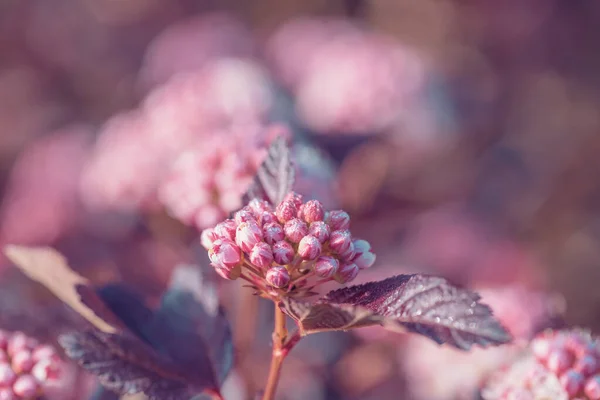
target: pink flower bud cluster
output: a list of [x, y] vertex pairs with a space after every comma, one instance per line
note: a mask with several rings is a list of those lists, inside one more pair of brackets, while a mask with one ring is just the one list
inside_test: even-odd
[[532, 340], [527, 354], [515, 363], [493, 377], [483, 392], [484, 399], [489, 400], [529, 399], [534, 400], [550, 399], [581, 400], [600, 400], [600, 340], [586, 332], [576, 329], [571, 330], [559, 331], [550, 330], [542, 333]]
[[60, 371], [60, 359], [55, 349], [48, 345], [41, 345], [34, 339], [21, 332], [10, 333], [0, 329], [0, 400], [35, 399], [42, 395], [44, 391], [44, 385], [48, 382], [58, 378]]
[[363, 30], [344, 21], [297, 20], [283, 26], [272, 38], [268, 50], [276, 71], [292, 88], [296, 96], [296, 110], [305, 123], [317, 132], [326, 133], [341, 132], [355, 134], [375, 133], [394, 125], [402, 116], [400, 110], [415, 97], [417, 90], [423, 85], [424, 69], [421, 59], [409, 49], [387, 37]]
[[233, 219], [227, 219], [214, 227], [203, 231], [201, 237], [201, 243], [208, 251], [212, 264], [220, 275], [228, 279], [234, 279], [243, 276], [259, 287], [265, 282], [269, 287], [286, 288], [293, 282], [300, 286], [306, 285], [311, 277], [322, 281], [335, 280], [342, 284], [352, 281], [362, 269], [370, 268], [376, 260], [368, 241], [353, 238], [349, 230], [350, 218], [346, 212], [339, 210], [326, 212], [322, 204], [316, 200], [303, 201], [302, 196], [291, 191], [276, 208], [266, 201], [252, 200], [249, 205], [236, 212]]

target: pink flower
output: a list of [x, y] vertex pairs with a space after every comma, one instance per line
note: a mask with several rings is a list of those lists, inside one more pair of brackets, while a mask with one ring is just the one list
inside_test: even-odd
[[338, 230], [332, 232], [330, 236], [329, 243], [331, 249], [338, 254], [342, 254], [354, 251], [354, 246], [352, 242], [352, 237], [350, 231], [346, 230]]
[[238, 265], [241, 261], [241, 252], [239, 247], [232, 241], [228, 239], [218, 239], [213, 242], [213, 246], [210, 248], [209, 253], [210, 258], [213, 263], [224, 268], [227, 267], [232, 267]]
[[261, 268], [265, 269], [271, 266], [273, 259], [273, 252], [271, 248], [266, 242], [260, 242], [255, 245], [250, 253], [249, 259], [252, 264]]
[[303, 259], [308, 260], [313, 260], [317, 258], [321, 253], [321, 244], [317, 238], [313, 236], [307, 235], [302, 238], [299, 243], [298, 248], [298, 253]]
[[282, 288], [289, 284], [290, 280], [289, 274], [286, 268], [282, 266], [274, 266], [267, 271], [266, 277], [266, 281], [271, 285], [277, 288]]
[[276, 215], [280, 223], [284, 224], [289, 221], [297, 217], [297, 211], [298, 213], [297, 206], [291, 201], [284, 201], [278, 205], [276, 209]]
[[322, 256], [317, 259], [314, 267], [317, 275], [323, 278], [331, 278], [336, 274], [339, 267], [339, 261], [331, 256]]
[[289, 264], [293, 260], [294, 256], [294, 250], [292, 246], [287, 242], [282, 240], [282, 241], [277, 242], [273, 245], [273, 249], [274, 259], [276, 263], [284, 265]]
[[359, 269], [357, 265], [353, 263], [343, 263], [339, 268], [334, 278], [340, 283], [346, 283], [350, 282], [356, 278], [359, 272]]
[[241, 249], [245, 252], [250, 252], [254, 246], [262, 240], [263, 236], [263, 232], [256, 222], [252, 221], [243, 222], [237, 226], [236, 231], [236, 242]]
[[335, 210], [327, 213], [325, 217], [325, 222], [328, 224], [332, 231], [339, 230], [345, 230], [349, 229], [350, 220], [350, 216], [345, 211], [339, 210]]
[[281, 241], [285, 238], [285, 234], [282, 226], [275, 222], [271, 222], [273, 223], [268, 223], [263, 226], [264, 235], [264, 239], [268, 244], [272, 245], [277, 242]]
[[323, 206], [319, 201], [315, 200], [310, 200], [304, 204], [301, 208], [299, 213], [299, 217], [303, 219], [307, 223], [309, 224], [313, 222], [319, 221], [323, 221], [324, 215], [324, 210]]
[[321, 244], [329, 239], [330, 235], [330, 229], [328, 225], [322, 221], [317, 221], [310, 224], [309, 229], [309, 234], [317, 238]]
[[305, 222], [297, 218], [293, 218], [285, 223], [284, 227], [284, 231], [287, 239], [294, 243], [299, 243], [303, 237], [308, 234], [308, 227]]
[[374, 263], [376, 259], [375, 254], [371, 252], [371, 246], [367, 241], [363, 240], [354, 240], [353, 243], [355, 251], [355, 255], [352, 261], [361, 269], [366, 269], [371, 267]]

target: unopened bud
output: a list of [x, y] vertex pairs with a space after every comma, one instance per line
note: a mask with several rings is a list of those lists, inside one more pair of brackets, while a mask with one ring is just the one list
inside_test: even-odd
[[310, 224], [309, 229], [309, 234], [317, 238], [320, 243], [324, 243], [329, 239], [330, 235], [330, 229], [328, 225], [322, 221], [317, 221]]
[[316, 260], [314, 267], [315, 272], [319, 277], [326, 278], [330, 278], [336, 274], [339, 267], [339, 263], [337, 259], [333, 257], [329, 256], [321, 256]]
[[290, 277], [288, 272], [286, 268], [282, 266], [274, 266], [267, 271], [266, 277], [266, 281], [271, 285], [277, 288], [282, 288], [288, 285], [290, 281]]
[[332, 231], [339, 230], [345, 230], [349, 229], [350, 223], [350, 218], [349, 214], [344, 211], [340, 210], [334, 210], [329, 212], [328, 211], [325, 221], [330, 227]]
[[351, 233], [347, 230], [339, 230], [337, 231], [333, 231], [330, 236], [329, 243], [330, 248], [335, 252], [340, 255], [345, 253], [349, 251], [350, 249], [354, 250], [354, 245], [353, 247]]
[[302, 238], [308, 234], [308, 227], [306, 223], [298, 218], [294, 218], [285, 223], [284, 227], [284, 231], [286, 236], [291, 242], [295, 243], [299, 243]]
[[14, 393], [12, 389], [13, 388], [0, 388], [0, 400], [18, 400], [17, 396]]
[[233, 267], [241, 262], [241, 252], [239, 247], [232, 241], [228, 239], [218, 239], [213, 243], [213, 247], [208, 252], [210, 260], [216, 265], [223, 267]]
[[371, 252], [371, 248], [370, 243], [364, 240], [361, 239], [353, 241], [355, 251], [355, 255], [352, 261], [361, 269], [366, 269], [371, 267], [375, 262], [376, 258], [375, 254]]
[[214, 233], [220, 237], [231, 240], [235, 240], [236, 229], [237, 225], [234, 220], [228, 219], [218, 224], [214, 227]]
[[28, 337], [22, 332], [14, 332], [10, 337], [7, 344], [7, 354], [12, 357], [15, 354], [20, 351], [28, 349]]
[[283, 224], [297, 217], [297, 213], [298, 209], [294, 203], [290, 201], [284, 201], [278, 205], [275, 213], [279, 221]]
[[259, 224], [264, 227], [264, 225], [271, 223], [275, 223], [277, 222], [277, 218], [275, 214], [271, 212], [264, 212], [260, 215], [259, 220]]
[[274, 211], [270, 203], [264, 200], [257, 199], [253, 199], [248, 203], [248, 208], [254, 212], [255, 216], [259, 216], [260, 215], [264, 212], [270, 212]]
[[244, 222], [246, 222], [251, 221], [256, 222], [256, 218], [254, 214], [248, 209], [244, 209], [237, 211], [234, 215], [234, 220], [236, 225], [238, 225]]
[[241, 266], [239, 265], [234, 266], [230, 267], [216, 264], [215, 263], [211, 263], [211, 264], [215, 269], [215, 270], [219, 275], [225, 279], [230, 280], [234, 280], [240, 277], [241, 273]]
[[319, 221], [323, 221], [324, 217], [324, 209], [322, 203], [316, 200], [310, 200], [304, 204], [300, 208], [299, 213], [299, 217], [309, 224], [313, 222]]
[[294, 256], [294, 250], [292, 246], [287, 242], [282, 240], [282, 241], [277, 242], [272, 246], [274, 260], [276, 263], [284, 265], [289, 263], [293, 260]]
[[13, 384], [13, 390], [16, 395], [22, 398], [31, 398], [35, 396], [38, 392], [39, 388], [39, 384], [35, 378], [31, 375], [20, 375], [17, 379]]
[[542, 334], [532, 340], [531, 347], [533, 353], [536, 358], [544, 363], [547, 359], [552, 349], [552, 338], [548, 335]]
[[298, 248], [298, 253], [303, 259], [308, 260], [313, 260], [317, 258], [321, 253], [321, 244], [317, 238], [313, 236], [307, 235], [302, 238], [299, 243]]
[[335, 277], [336, 281], [343, 284], [350, 282], [355, 279], [359, 272], [359, 269], [357, 265], [353, 263], [343, 263], [339, 268], [337, 273]]
[[599, 371], [600, 369], [600, 364], [598, 360], [595, 356], [591, 355], [586, 355], [579, 359], [576, 363], [574, 369], [581, 373], [585, 376], [589, 376]]
[[38, 382], [45, 382], [49, 380], [55, 379], [59, 377], [59, 369], [57, 366], [57, 362], [50, 359], [43, 359], [36, 363], [32, 369], [31, 374], [35, 377]]
[[284, 201], [289, 201], [293, 203], [296, 207], [298, 209], [299, 209], [303, 202], [303, 196], [295, 192], [290, 192], [284, 197]]
[[570, 397], [574, 396], [578, 393], [583, 389], [584, 379], [583, 375], [576, 371], [572, 370], [568, 370], [559, 378], [559, 382], [565, 391]]
[[548, 357], [546, 364], [548, 369], [558, 375], [559, 375], [570, 367], [573, 363], [573, 356], [567, 351], [563, 349], [557, 349], [551, 351]]
[[208, 250], [213, 246], [213, 242], [219, 238], [219, 237], [214, 231], [214, 229], [210, 228], [208, 229], [204, 229], [201, 234], [200, 237], [200, 241], [202, 246], [207, 250]]
[[266, 268], [270, 267], [273, 261], [273, 253], [270, 246], [264, 242], [260, 242], [255, 245], [250, 253], [249, 258], [251, 263], [256, 266], [260, 268]]
[[591, 400], [600, 400], [600, 375], [596, 375], [587, 380], [587, 381], [584, 388], [584, 392], [587, 397]]
[[12, 383], [16, 380], [17, 376], [14, 370], [12, 369], [11, 365], [7, 362], [1, 362], [0, 365], [0, 387], [4, 387], [12, 385]]
[[274, 222], [266, 224], [263, 228], [264, 234], [264, 238], [265, 242], [271, 245], [275, 243], [284, 239], [285, 235], [283, 228], [278, 222]]
[[13, 355], [11, 362], [12, 367], [15, 372], [20, 373], [25, 372], [29, 372], [34, 365], [34, 361], [31, 352], [27, 350], [22, 350]]
[[236, 242], [241, 249], [246, 253], [250, 252], [255, 245], [262, 240], [263, 236], [262, 234], [262, 230], [256, 222], [242, 222], [237, 228], [236, 233]]
[[53, 346], [49, 345], [42, 345], [37, 347], [33, 350], [32, 355], [34, 362], [37, 362], [43, 359], [58, 359], [58, 355], [55, 348]]

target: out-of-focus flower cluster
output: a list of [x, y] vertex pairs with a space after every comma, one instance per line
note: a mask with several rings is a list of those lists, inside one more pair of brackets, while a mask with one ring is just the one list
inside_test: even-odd
[[540, 400], [544, 399], [569, 400], [573, 399], [590, 400], [600, 399], [600, 342], [598, 338], [583, 330], [574, 329], [561, 331], [550, 330], [540, 333], [531, 343], [528, 351], [524, 354], [513, 364], [506, 367], [494, 376], [483, 391], [483, 397], [487, 400], [502, 400], [523, 399]]
[[501, 367], [515, 359], [522, 351], [540, 327], [545, 327], [560, 310], [557, 303], [546, 294], [527, 290], [524, 286], [513, 286], [482, 289], [478, 290], [485, 302], [491, 306], [496, 316], [514, 337], [514, 343], [491, 349], [473, 349], [467, 353], [448, 348], [441, 347], [417, 337], [406, 338], [407, 343], [400, 352], [400, 360], [410, 382], [409, 390], [414, 399], [433, 400], [472, 399], [489, 376]]
[[[350, 216], [342, 210], [325, 211], [323, 206], [318, 200], [309, 200], [304, 203], [301, 195], [291, 191], [280, 204], [274, 206], [265, 201], [253, 199], [248, 206], [235, 213], [234, 218], [225, 220], [214, 227], [204, 230], [201, 235], [202, 245], [208, 250], [212, 265], [219, 274], [227, 279], [236, 279], [242, 276], [262, 291], [267, 293], [276, 288], [294, 294], [306, 294], [304, 289], [332, 280], [345, 284], [355, 279], [361, 269], [368, 269], [376, 262], [369, 243], [364, 240], [354, 238], [350, 231]], [[318, 280], [309, 286], [309, 278], [314, 278]]]
[[58, 378], [61, 371], [61, 362], [57, 352], [52, 346], [39, 344], [38, 341], [20, 332], [9, 332], [0, 330], [0, 400], [30, 400], [38, 398], [44, 394], [44, 385]]

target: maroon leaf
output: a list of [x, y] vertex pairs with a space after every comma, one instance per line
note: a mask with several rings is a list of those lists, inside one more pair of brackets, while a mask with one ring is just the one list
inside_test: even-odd
[[510, 342], [511, 338], [507, 332], [493, 316], [492, 310], [486, 305], [479, 302], [480, 297], [475, 293], [452, 285], [443, 278], [421, 275], [399, 275], [379, 282], [372, 282], [340, 289], [329, 293], [315, 304], [304, 303], [293, 299], [288, 299], [281, 304], [282, 309], [297, 321], [303, 334], [329, 330], [343, 330], [377, 324], [381, 324], [389, 330], [415, 332], [426, 336], [440, 344], [445, 343], [467, 351], [474, 343], [483, 347]]
[[102, 385], [111, 390], [123, 394], [132, 394], [143, 392], [151, 399], [162, 400], [188, 400], [203, 389], [201, 385], [197, 387], [190, 386], [184, 375], [174, 372], [178, 368], [157, 356], [138, 339], [127, 334], [115, 335], [96, 330], [62, 335], [59, 340], [67, 355], [93, 374], [97, 376]]
[[280, 136], [272, 142], [269, 148], [268, 154], [256, 174], [253, 181], [244, 197], [244, 204], [250, 200], [256, 198], [267, 200], [273, 204], [277, 204], [281, 202], [287, 193], [290, 192], [293, 186], [295, 177], [295, 170], [291, 161], [290, 149], [287, 144], [284, 136]]

